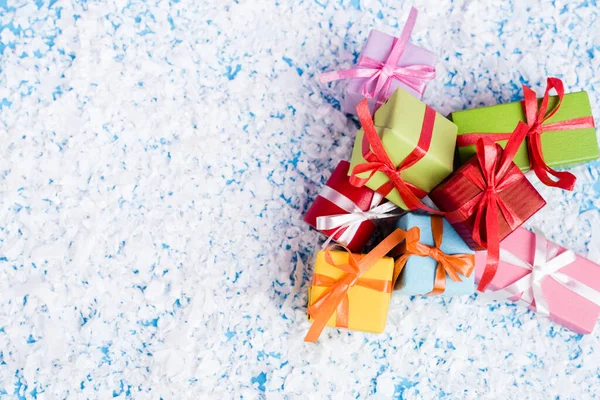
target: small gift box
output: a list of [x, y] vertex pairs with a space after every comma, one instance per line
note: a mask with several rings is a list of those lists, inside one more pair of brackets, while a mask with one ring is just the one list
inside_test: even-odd
[[[440, 210], [449, 213], [447, 217], [456, 231], [473, 250], [483, 250], [487, 241], [487, 220], [482, 214], [477, 205], [482, 202], [486, 204], [495, 201], [498, 217], [498, 237], [500, 242], [544, 206], [547, 203], [515, 164], [505, 158], [505, 165], [501, 175], [497, 173], [503, 152], [495, 143], [487, 142], [487, 153], [483, 147], [480, 155], [474, 156], [459, 168], [449, 177], [429, 194], [430, 198]], [[486, 191], [493, 183], [496, 195], [493, 199], [487, 195]], [[476, 240], [472, 235], [476, 229], [480, 234], [480, 240]]]
[[304, 218], [305, 222], [337, 242], [347, 246], [351, 251], [360, 252], [372, 235], [375, 228], [374, 220], [399, 216], [399, 209], [390, 203], [380, 204], [384, 198], [367, 187], [357, 187], [350, 184], [348, 174], [350, 164], [346, 161], [340, 161], [324, 187], [308, 210]]
[[313, 278], [308, 294], [309, 301], [308, 312], [312, 325], [304, 341], [315, 342], [325, 326], [345, 328], [380, 334], [385, 328], [389, 304], [391, 297], [394, 259], [385, 255], [407, 237], [412, 241], [418, 237], [418, 230], [414, 229], [408, 232], [397, 229], [366, 255], [358, 255], [343, 251], [335, 251], [333, 246], [317, 253]]
[[[523, 171], [533, 169], [540, 180], [550, 186], [572, 189], [576, 178], [568, 172], [557, 172], [550, 168], [570, 165], [598, 159], [600, 155], [590, 103], [586, 92], [565, 94], [562, 82], [556, 78], [549, 78], [544, 98], [539, 99], [529, 87], [523, 86], [525, 96], [523, 101], [455, 112], [450, 117], [458, 127], [457, 143], [460, 160], [464, 163], [475, 154], [475, 145], [478, 139], [485, 136], [504, 146], [519, 121], [526, 122], [529, 128], [526, 142], [522, 144], [514, 159], [515, 164]], [[557, 89], [558, 96], [548, 96], [551, 89]], [[548, 175], [556, 177], [559, 181], [553, 182]]]
[[435, 203], [465, 242], [474, 250], [489, 249], [487, 271], [479, 285], [479, 289], [484, 290], [497, 270], [498, 262], [499, 243], [546, 204], [544, 200], [512, 160], [528, 131], [528, 127], [520, 122], [503, 152], [501, 147], [488, 139], [480, 139], [477, 144], [476, 154], [429, 194], [429, 198]]
[[[563, 326], [575, 332], [583, 334], [591, 333], [600, 315], [600, 265], [575, 254], [571, 251], [549, 241], [540, 234], [533, 233], [523, 228], [519, 228], [505, 239], [501, 245], [499, 269], [483, 297], [499, 300], [508, 299], [517, 302]], [[484, 272], [486, 253], [476, 252], [476, 280], [480, 280]]]
[[352, 154], [350, 170], [352, 184], [358, 186], [365, 185], [383, 195], [392, 202], [405, 209], [421, 209], [431, 211], [419, 201], [453, 171], [454, 154], [457, 128], [454, 124], [402, 89], [398, 89], [382, 107], [376, 112], [374, 122], [370, 117], [364, 100], [357, 108], [363, 129], [358, 131]]
[[402, 88], [417, 98], [421, 99], [427, 84], [435, 77], [435, 70], [434, 66], [437, 58], [435, 54], [421, 47], [408, 43], [412, 31], [417, 17], [417, 10], [412, 8], [409, 17], [399, 38], [394, 37], [376, 30], [371, 31], [356, 68], [347, 70], [328, 72], [321, 75], [320, 79], [322, 83], [343, 79], [350, 79], [343, 102], [343, 112], [354, 114], [357, 106], [364, 97], [368, 99], [369, 108], [372, 113], [387, 100], [396, 89]]
[[417, 226], [420, 231], [420, 239], [415, 242], [406, 242], [399, 246], [400, 256], [395, 265], [394, 276], [395, 290], [401, 294], [412, 295], [441, 295], [451, 296], [464, 294], [469, 295], [475, 291], [474, 280], [475, 257], [473, 252], [444, 218], [438, 215], [432, 216], [409, 213], [401, 218], [396, 226], [404, 231]]

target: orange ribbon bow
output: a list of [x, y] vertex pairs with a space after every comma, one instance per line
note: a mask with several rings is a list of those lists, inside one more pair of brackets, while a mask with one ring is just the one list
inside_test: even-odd
[[431, 218], [431, 227], [435, 246], [430, 246], [419, 242], [419, 238], [411, 240], [407, 239], [405, 243], [405, 250], [395, 264], [394, 268], [393, 285], [395, 286], [396, 281], [406, 264], [409, 256], [429, 257], [438, 262], [433, 290], [426, 295], [438, 295], [444, 293], [446, 286], [446, 274], [455, 282], [463, 282], [458, 274], [468, 277], [473, 273], [475, 265], [475, 258], [473, 254], [461, 254], [449, 255], [444, 253], [441, 249], [443, 234], [443, 220], [441, 216], [434, 214]]
[[[375, 279], [371, 279], [362, 277], [368, 270], [391, 250], [405, 239], [411, 241], [418, 240], [419, 234], [418, 228], [411, 228], [408, 232], [397, 229], [366, 255], [357, 256], [351, 253], [346, 247], [338, 245], [329, 246], [325, 251], [325, 259], [328, 264], [341, 270], [346, 273], [338, 280], [321, 274], [315, 274], [311, 284], [328, 288], [317, 301], [308, 307], [308, 313], [315, 319], [304, 340], [308, 342], [316, 342], [333, 313], [337, 310], [336, 321], [336, 327], [348, 328], [349, 304], [348, 292], [354, 286], [362, 286], [383, 293], [391, 293], [393, 287], [392, 282]], [[348, 252], [349, 256], [348, 263], [339, 265], [333, 261], [330, 250], [338, 246]]]

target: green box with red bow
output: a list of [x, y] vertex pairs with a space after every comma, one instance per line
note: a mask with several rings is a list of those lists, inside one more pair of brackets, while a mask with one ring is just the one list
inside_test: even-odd
[[357, 133], [350, 166], [350, 184], [359, 187], [366, 186], [384, 196], [390, 201], [402, 208], [410, 210], [419, 209], [435, 213], [420, 200], [453, 171], [457, 128], [454, 124], [431, 108], [420, 101], [400, 87], [376, 112], [373, 120], [370, 114], [366, 99], [357, 106], [357, 111], [362, 127]]
[[[575, 180], [573, 175], [565, 171], [554, 171], [551, 167], [564, 167], [598, 159], [600, 155], [589, 99], [586, 92], [580, 92], [565, 94], [562, 82], [556, 78], [548, 78], [548, 84], [543, 98], [538, 99], [534, 91], [524, 85], [524, 100], [517, 102], [455, 112], [451, 114], [451, 119], [458, 127], [457, 147], [460, 160], [463, 164], [475, 154], [475, 146], [478, 139], [486, 136], [504, 147], [508, 139], [519, 121], [525, 122], [529, 127], [528, 137], [521, 146], [514, 159], [514, 163], [524, 172], [532, 169], [540, 180], [547, 185], [572, 190]], [[553, 88], [557, 91], [556, 97], [548, 95]]]

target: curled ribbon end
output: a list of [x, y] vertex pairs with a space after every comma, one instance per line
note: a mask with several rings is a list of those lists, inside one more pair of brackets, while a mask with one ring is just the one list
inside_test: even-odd
[[491, 282], [491, 279], [489, 279], [485, 281], [482, 279], [479, 283], [477, 289], [477, 291], [482, 292], [482, 293], [486, 291], [487, 288]]
[[[556, 182], [559, 187], [564, 187], [565, 190], [572, 191], [574, 190], [575, 185], [577, 178], [572, 173], [568, 172], [564, 172], [564, 176], [563, 174], [560, 179]], [[561, 185], [561, 181], [562, 183], [564, 186]]]
[[319, 338], [315, 338], [313, 334], [312, 336], [310, 333], [306, 335], [304, 339], [304, 342], [309, 343], [316, 343], [318, 339]]
[[316, 343], [316, 339], [313, 337], [309, 336], [309, 334], [307, 334], [304, 339], [304, 342], [311, 343]]
[[409, 21], [417, 18], [418, 14], [418, 10], [413, 6], [411, 6], [411, 10], [410, 10], [408, 19]]
[[564, 86], [562, 80], [558, 78], [554, 77], [548, 77], [547, 80], [547, 86], [550, 88], [555, 88], [559, 94], [564, 93]]
[[330, 72], [326, 72], [319, 74], [318, 79], [320, 83], [320, 84], [324, 85], [333, 81], [337, 80], [342, 79], [342, 78], [339, 71], [328, 71]]

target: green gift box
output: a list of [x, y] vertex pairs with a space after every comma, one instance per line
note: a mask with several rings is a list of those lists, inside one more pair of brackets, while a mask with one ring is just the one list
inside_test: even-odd
[[[423, 197], [452, 173], [457, 133], [457, 127], [450, 121], [424, 104], [404, 90], [400, 88], [375, 112], [374, 124], [386, 153], [397, 168], [417, 146], [424, 148], [423, 143], [419, 143], [423, 132], [427, 131], [431, 133], [431, 140], [426, 153], [416, 163], [400, 171], [400, 176], [403, 181], [416, 187], [422, 192], [419, 197]], [[363, 142], [364, 130], [360, 129], [357, 134], [351, 160], [350, 175], [352, 175], [354, 167], [367, 163], [363, 155]], [[391, 180], [383, 171], [378, 171], [366, 182], [366, 186], [376, 191]], [[404, 209], [408, 208], [397, 189], [393, 188], [389, 193], [383, 193], [387, 199]], [[360, 178], [367, 178], [369, 173], [364, 172], [356, 175]]]
[[[541, 153], [544, 161], [550, 167], [566, 166], [598, 159], [600, 155], [588, 94], [584, 91], [565, 94], [560, 106], [553, 116], [543, 121], [541, 125]], [[475, 154], [475, 147], [474, 140], [479, 136], [487, 135], [503, 147], [506, 145], [508, 134], [513, 132], [519, 121], [528, 122], [525, 110], [525, 101], [511, 103], [455, 112], [450, 115], [450, 119], [458, 126], [458, 152], [461, 163], [465, 162]], [[528, 149], [528, 138], [521, 146], [514, 159], [514, 163], [524, 172], [531, 170]], [[548, 111], [555, 110], [559, 100], [559, 96], [548, 96]], [[542, 103], [542, 99], [537, 99], [538, 110]], [[533, 98], [535, 104], [535, 94]]]

